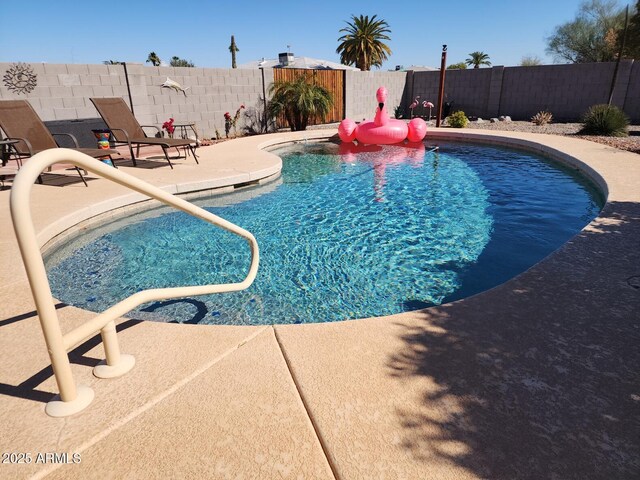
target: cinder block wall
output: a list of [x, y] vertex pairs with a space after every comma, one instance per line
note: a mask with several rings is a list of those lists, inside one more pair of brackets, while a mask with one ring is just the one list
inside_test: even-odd
[[[478, 116], [486, 116], [487, 106], [491, 81], [491, 69], [474, 69], [470, 70], [446, 70], [444, 102], [453, 102], [454, 110], [463, 110], [467, 115]], [[429, 101], [437, 106], [440, 71], [414, 72], [413, 98], [420, 96], [420, 101]], [[423, 108], [418, 106], [413, 113], [422, 115]]]
[[[607, 103], [615, 63], [600, 63], [538, 66], [532, 67], [501, 67], [460, 70], [446, 70], [445, 101], [452, 101], [456, 110], [463, 110], [466, 114], [486, 118], [508, 115], [515, 120], [528, 120], [537, 112], [544, 109], [551, 111], [557, 121], [578, 121], [592, 104]], [[347, 116], [356, 120], [374, 115], [375, 105], [369, 98], [380, 84], [394, 85], [392, 101], [402, 105], [407, 113], [409, 105], [415, 97], [420, 96], [420, 101], [430, 101], [437, 106], [437, 99], [440, 71], [407, 72], [404, 90], [396, 83], [401, 74], [394, 72], [347, 72], [346, 98], [347, 102]], [[633, 122], [640, 122], [640, 62], [624, 59], [620, 64], [612, 103], [623, 109]], [[413, 113], [419, 115], [428, 114], [419, 106]]]
[[[578, 120], [590, 105], [607, 102], [615, 63], [538, 66], [534, 67], [500, 67], [446, 71], [445, 100], [454, 102], [454, 107], [472, 115], [486, 118], [509, 114], [514, 120], [527, 120], [539, 110], [549, 109], [557, 120]], [[140, 64], [127, 64], [128, 73], [135, 114], [141, 124], [160, 125], [172, 116], [177, 122], [196, 122], [199, 134], [205, 137], [214, 137], [216, 129], [224, 136], [224, 113], [228, 111], [232, 116], [242, 103], [248, 108], [258, 106], [263, 87], [261, 70], [197, 68], [149, 67]], [[4, 83], [0, 83], [0, 99], [28, 99], [44, 121], [54, 121], [99, 118], [89, 98], [119, 96], [129, 102], [123, 65], [37, 64], [31, 63], [31, 67], [37, 76], [37, 87], [26, 95], [9, 91]], [[373, 117], [376, 106], [375, 92], [380, 85], [386, 86], [389, 92], [387, 103], [390, 115], [399, 104], [408, 114], [408, 106], [415, 97], [437, 104], [439, 72], [368, 72], [346, 71], [345, 90], [345, 116], [357, 121]], [[612, 103], [622, 107], [633, 122], [640, 122], [640, 62], [622, 60]], [[187, 88], [187, 95], [160, 86], [168, 77]], [[264, 70], [266, 89], [273, 81], [273, 70]], [[0, 62], [0, 71], [3, 75], [12, 64]], [[427, 111], [416, 109], [415, 114], [422, 115]]]
[[[142, 125], [160, 125], [171, 117], [177, 122], [196, 122], [199, 134], [208, 137], [214, 137], [216, 128], [224, 136], [224, 113], [229, 111], [232, 116], [242, 103], [248, 108], [257, 106], [262, 92], [261, 70], [157, 67], [147, 67], [140, 64], [127, 64], [128, 75], [135, 115]], [[37, 76], [37, 85], [33, 91], [25, 95], [11, 92], [4, 84], [0, 84], [0, 99], [27, 99], [44, 121], [86, 119], [100, 117], [89, 99], [93, 97], [122, 97], [129, 103], [124, 67], [120, 65], [29, 64]], [[187, 88], [186, 95], [160, 86], [168, 77]], [[273, 80], [273, 72], [265, 69], [265, 82], [267, 87]], [[0, 62], [0, 72], [5, 72], [12, 64]]]
[[371, 71], [367, 72], [355, 71], [346, 71], [345, 100], [345, 116], [355, 121], [360, 121], [373, 118], [377, 107], [376, 92], [380, 86], [385, 86], [388, 91], [387, 106], [390, 116], [393, 116], [395, 107], [402, 104], [405, 90], [407, 72], [383, 72]]
[[[198, 130], [206, 137], [214, 137], [216, 127], [220, 134], [224, 136], [224, 113], [228, 112], [233, 116], [242, 103], [248, 108], [257, 106], [262, 92], [261, 70], [237, 69], [220, 69], [173, 67], [145, 67], [141, 65], [127, 65], [130, 81], [137, 91], [132, 93], [135, 113], [141, 124], [160, 125], [171, 117], [175, 119], [176, 123], [185, 121], [196, 122]], [[186, 89], [186, 95], [171, 89], [160, 87], [168, 78], [177, 82]], [[267, 87], [273, 80], [272, 70], [266, 70], [265, 81]], [[242, 125], [240, 121], [238, 127], [240, 132]]]
[[[592, 63], [590, 64], [552, 65], [532, 67], [513, 67], [504, 69], [499, 115], [509, 115], [518, 119], [528, 119], [540, 110], [549, 110], [556, 120], [579, 120], [591, 105], [608, 102], [609, 94], [615, 63]], [[613, 104], [623, 108], [633, 61], [623, 61], [620, 66], [613, 100]], [[638, 111], [635, 119], [639, 118]]]
[[[37, 77], [37, 84], [34, 90], [26, 94], [11, 92], [4, 83], [0, 84], [0, 99], [27, 99], [44, 121], [100, 117], [89, 100], [90, 97], [127, 96], [126, 86], [124, 80], [123, 67], [119, 65], [45, 64], [30, 63], [29, 65]], [[7, 63], [0, 63], [0, 72], [4, 73], [13, 64]]]
[[633, 121], [640, 123], [640, 61], [635, 61], [632, 66], [624, 102], [624, 110]]

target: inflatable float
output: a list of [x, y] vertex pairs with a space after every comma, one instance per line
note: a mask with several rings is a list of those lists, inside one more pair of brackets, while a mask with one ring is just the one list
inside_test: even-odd
[[426, 123], [423, 119], [417, 118], [412, 119], [408, 124], [404, 121], [389, 118], [386, 106], [387, 90], [385, 87], [380, 87], [375, 94], [378, 101], [378, 106], [373, 121], [367, 121], [357, 125], [353, 120], [347, 119], [343, 120], [339, 126], [338, 133], [341, 140], [348, 143], [356, 140], [360, 143], [365, 144], [387, 145], [402, 142], [406, 139], [410, 142], [419, 142], [423, 140], [426, 134]]

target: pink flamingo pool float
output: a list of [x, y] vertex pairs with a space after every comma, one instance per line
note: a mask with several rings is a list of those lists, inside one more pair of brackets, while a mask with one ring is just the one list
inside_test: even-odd
[[345, 119], [340, 123], [338, 131], [340, 139], [344, 142], [352, 142], [356, 139], [359, 143], [366, 144], [393, 144], [402, 142], [406, 139], [410, 142], [419, 142], [423, 140], [426, 134], [426, 122], [419, 118], [412, 119], [408, 124], [404, 121], [389, 118], [386, 106], [387, 90], [385, 87], [380, 87], [375, 94], [378, 101], [378, 106], [373, 121], [366, 121], [358, 125], [353, 120]]

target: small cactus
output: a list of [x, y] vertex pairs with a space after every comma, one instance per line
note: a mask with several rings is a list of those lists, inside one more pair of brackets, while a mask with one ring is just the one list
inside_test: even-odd
[[539, 126], [546, 125], [546, 124], [551, 123], [553, 117], [551, 113], [547, 111], [543, 110], [534, 115], [531, 119], [531, 121], [535, 124]]

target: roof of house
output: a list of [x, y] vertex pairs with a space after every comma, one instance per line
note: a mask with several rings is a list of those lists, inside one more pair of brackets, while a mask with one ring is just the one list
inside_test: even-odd
[[409, 67], [404, 70], [410, 71], [408, 70], [417, 71], [437, 71], [440, 69], [428, 66], [423, 66], [413, 65]]
[[347, 70], [354, 70], [359, 71], [359, 69], [349, 66], [325, 60], [301, 56], [294, 56], [293, 60], [289, 60], [288, 65], [285, 66], [281, 64], [279, 59], [263, 59], [258, 61], [254, 61], [238, 65], [238, 68], [246, 69], [267, 68], [293, 68], [316, 69]]

